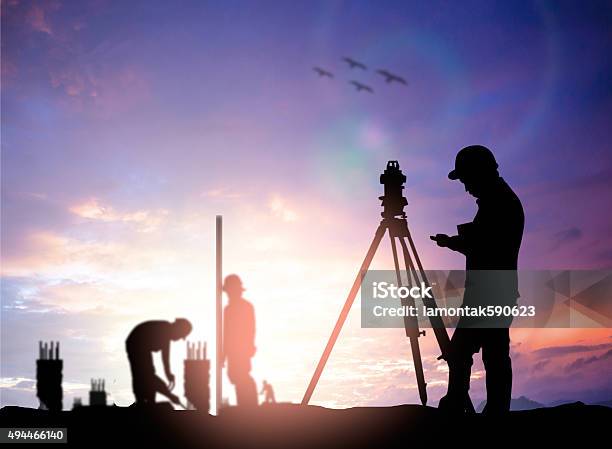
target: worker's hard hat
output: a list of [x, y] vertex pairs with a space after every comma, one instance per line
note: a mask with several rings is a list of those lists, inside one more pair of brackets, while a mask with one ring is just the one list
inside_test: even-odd
[[225, 278], [223, 286], [223, 290], [227, 292], [230, 291], [234, 291], [238, 290], [242, 291], [246, 290], [243, 287], [242, 282], [239, 276], [235, 274], [230, 274]]
[[472, 145], [464, 148], [459, 151], [455, 160], [455, 168], [448, 174], [448, 178], [452, 180], [460, 179], [467, 174], [476, 174], [496, 170], [498, 165], [492, 152], [486, 147], [479, 145]]

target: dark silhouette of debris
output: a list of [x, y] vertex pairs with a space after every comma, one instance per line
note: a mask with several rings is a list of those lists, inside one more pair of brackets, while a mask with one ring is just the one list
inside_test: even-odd
[[[457, 226], [458, 235], [450, 237], [444, 234], [430, 236], [439, 246], [460, 252], [466, 256], [466, 277], [463, 305], [474, 307], [492, 305], [515, 306], [518, 296], [517, 262], [524, 226], [524, 214], [520, 200], [499, 174], [498, 165], [492, 152], [486, 147], [476, 145], [463, 148], [457, 155], [454, 168], [447, 177], [452, 180], [459, 180], [465, 185], [465, 190], [477, 199], [478, 211], [472, 222]], [[461, 413], [465, 410], [465, 399], [468, 395], [473, 355], [481, 350], [486, 373], [487, 404], [483, 413], [496, 414], [507, 413], [510, 409], [512, 378], [509, 329], [512, 319], [511, 315], [503, 322], [471, 317], [461, 317], [452, 338], [448, 357], [449, 371], [448, 393], [440, 402], [440, 408]]]
[[258, 402], [257, 388], [254, 379], [250, 376], [251, 360], [256, 351], [255, 342], [255, 315], [253, 305], [243, 298], [242, 294], [244, 290], [241, 279], [237, 275], [233, 274], [226, 277], [222, 288], [228, 296], [228, 305], [224, 308], [223, 321], [223, 362], [227, 361], [227, 371], [230, 382], [235, 386], [237, 403], [240, 406], [250, 407], [257, 406]]
[[370, 93], [374, 93], [374, 90], [369, 86], [353, 80], [349, 83], [355, 86], [357, 91], [365, 91]]
[[367, 70], [367, 66], [364, 64], [349, 57], [345, 57], [341, 59], [348, 64], [350, 68], [351, 69], [358, 68], [363, 70]]
[[[155, 404], [155, 394], [159, 393], [167, 397], [175, 404], [181, 404], [179, 398], [171, 392], [175, 384], [175, 378], [170, 369], [170, 343], [187, 337], [193, 328], [187, 319], [179, 318], [173, 322], [163, 321], [149, 321], [141, 323], [132, 330], [126, 341], [126, 349], [132, 374], [132, 385], [136, 401], [134, 405]], [[166, 377], [168, 381], [167, 385], [155, 374], [152, 353], [160, 350]]]
[[197, 343], [187, 342], [187, 358], [184, 362], [184, 386], [185, 396], [188, 402], [188, 408], [194, 408], [197, 410], [208, 413], [210, 409], [210, 362], [207, 358], [206, 343], [199, 342]]
[[325, 77], [334, 78], [334, 75], [330, 72], [321, 68], [317, 67], [314, 67], [313, 70], [321, 77]]
[[91, 379], [91, 386], [89, 394], [89, 406], [107, 406], [107, 394], [105, 390], [105, 384], [104, 379]]
[[378, 70], [376, 72], [385, 77], [387, 83], [388, 83], [396, 82], [404, 85], [408, 85], [405, 79], [397, 75], [393, 74], [386, 70]]
[[60, 359], [59, 342], [43, 343], [39, 341], [39, 358], [36, 362], [37, 394], [40, 404], [39, 408], [56, 411], [63, 409], [63, 397], [62, 380], [63, 360]]

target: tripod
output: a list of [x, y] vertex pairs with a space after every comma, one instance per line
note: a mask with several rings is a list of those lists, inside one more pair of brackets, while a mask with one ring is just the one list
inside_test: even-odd
[[[396, 161], [389, 161], [385, 175], [390, 169], [397, 169], [403, 179], [399, 187], [399, 194], [393, 192], [393, 186], [388, 188], [387, 181], [381, 175], [381, 183], [385, 184], [385, 196], [381, 197], [386, 210], [382, 213], [383, 218], [375, 233], [374, 237], [355, 279], [329, 339], [302, 400], [301, 405], [308, 404], [359, 290], [363, 279], [383, 238], [388, 230], [391, 246], [398, 287], [402, 287], [402, 280], [396, 240], [401, 247], [405, 269], [408, 277], [408, 282], [414, 285], [419, 282], [423, 282], [426, 286], [430, 286], [408, 227], [406, 217], [402, 207], [407, 204], [401, 193], [402, 185], [405, 180]], [[406, 335], [409, 339], [413, 358], [420, 400], [424, 406], [427, 402], [427, 393], [418, 338], [425, 335], [425, 331], [419, 331], [417, 317], [404, 316], [404, 324]], [[442, 318], [434, 314], [430, 314], [429, 319], [439, 347], [442, 353], [439, 358], [448, 360], [450, 345], [450, 340]], [[437, 309], [434, 295], [430, 298], [423, 297], [423, 304], [428, 309]], [[465, 399], [465, 408], [470, 413], [474, 413], [474, 408], [468, 395]], [[410, 297], [402, 300], [402, 306], [414, 306], [414, 299]], [[387, 208], [394, 208], [390, 213]], [[395, 199], [389, 196], [395, 194]], [[388, 204], [393, 200], [395, 204]]]

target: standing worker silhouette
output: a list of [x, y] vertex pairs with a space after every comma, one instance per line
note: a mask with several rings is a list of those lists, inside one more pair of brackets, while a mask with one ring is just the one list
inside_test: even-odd
[[223, 287], [228, 297], [228, 305], [224, 308], [223, 323], [223, 362], [227, 361], [227, 369], [230, 382], [235, 386], [237, 405], [250, 407], [258, 405], [258, 397], [256, 384], [250, 374], [251, 366], [251, 359], [256, 352], [255, 341], [255, 316], [254, 309], [251, 303], [245, 300], [242, 296], [244, 289], [240, 278], [236, 274], [226, 276]]
[[264, 379], [260, 393], [264, 395], [264, 403], [276, 403], [276, 401], [274, 391], [272, 385], [265, 380]]
[[[449, 179], [462, 181], [466, 191], [477, 199], [478, 211], [472, 222], [457, 226], [459, 235], [453, 236], [439, 234], [431, 237], [439, 246], [463, 253], [466, 258], [466, 279], [463, 306], [514, 306], [519, 296], [516, 269], [524, 225], [524, 212], [519, 199], [497, 171], [498, 165], [491, 151], [483, 146], [476, 145], [463, 148], [456, 156], [455, 167], [448, 175]], [[512, 381], [509, 329], [512, 318], [503, 316], [492, 320], [461, 317], [452, 338], [447, 360], [449, 368], [448, 394], [440, 400], [439, 408], [451, 412], [464, 413], [468, 396], [473, 355], [482, 349], [482, 357], [486, 373], [487, 404], [483, 413], [494, 415], [506, 413], [510, 408]]]
[[[159, 393], [167, 397], [175, 404], [181, 404], [179, 398], [171, 392], [175, 383], [175, 378], [170, 369], [170, 343], [187, 337], [193, 328], [188, 320], [178, 317], [174, 322], [162, 321], [149, 321], [141, 323], [132, 330], [126, 340], [126, 348], [132, 373], [133, 389], [136, 400], [135, 405], [151, 404], [155, 402], [155, 394]], [[152, 352], [161, 351], [163, 365], [168, 385], [156, 375], [153, 361]]]

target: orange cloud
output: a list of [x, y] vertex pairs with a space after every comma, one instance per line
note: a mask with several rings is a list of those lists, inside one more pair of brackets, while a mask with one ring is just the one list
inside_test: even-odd
[[273, 215], [278, 218], [285, 222], [293, 222], [298, 219], [298, 215], [293, 209], [289, 207], [284, 199], [278, 195], [274, 195], [271, 199], [269, 203], [269, 207]]
[[69, 207], [69, 211], [82, 218], [106, 222], [120, 222], [136, 224], [138, 232], [151, 232], [157, 230], [159, 226], [163, 223], [169, 214], [169, 211], [165, 209], [160, 209], [152, 211], [144, 210], [139, 210], [134, 212], [120, 213], [115, 210], [110, 206], [103, 205], [97, 198], [92, 198], [82, 203]]
[[202, 192], [200, 196], [206, 198], [230, 199], [234, 199], [243, 197], [242, 193], [235, 192], [225, 188], [215, 188]]

